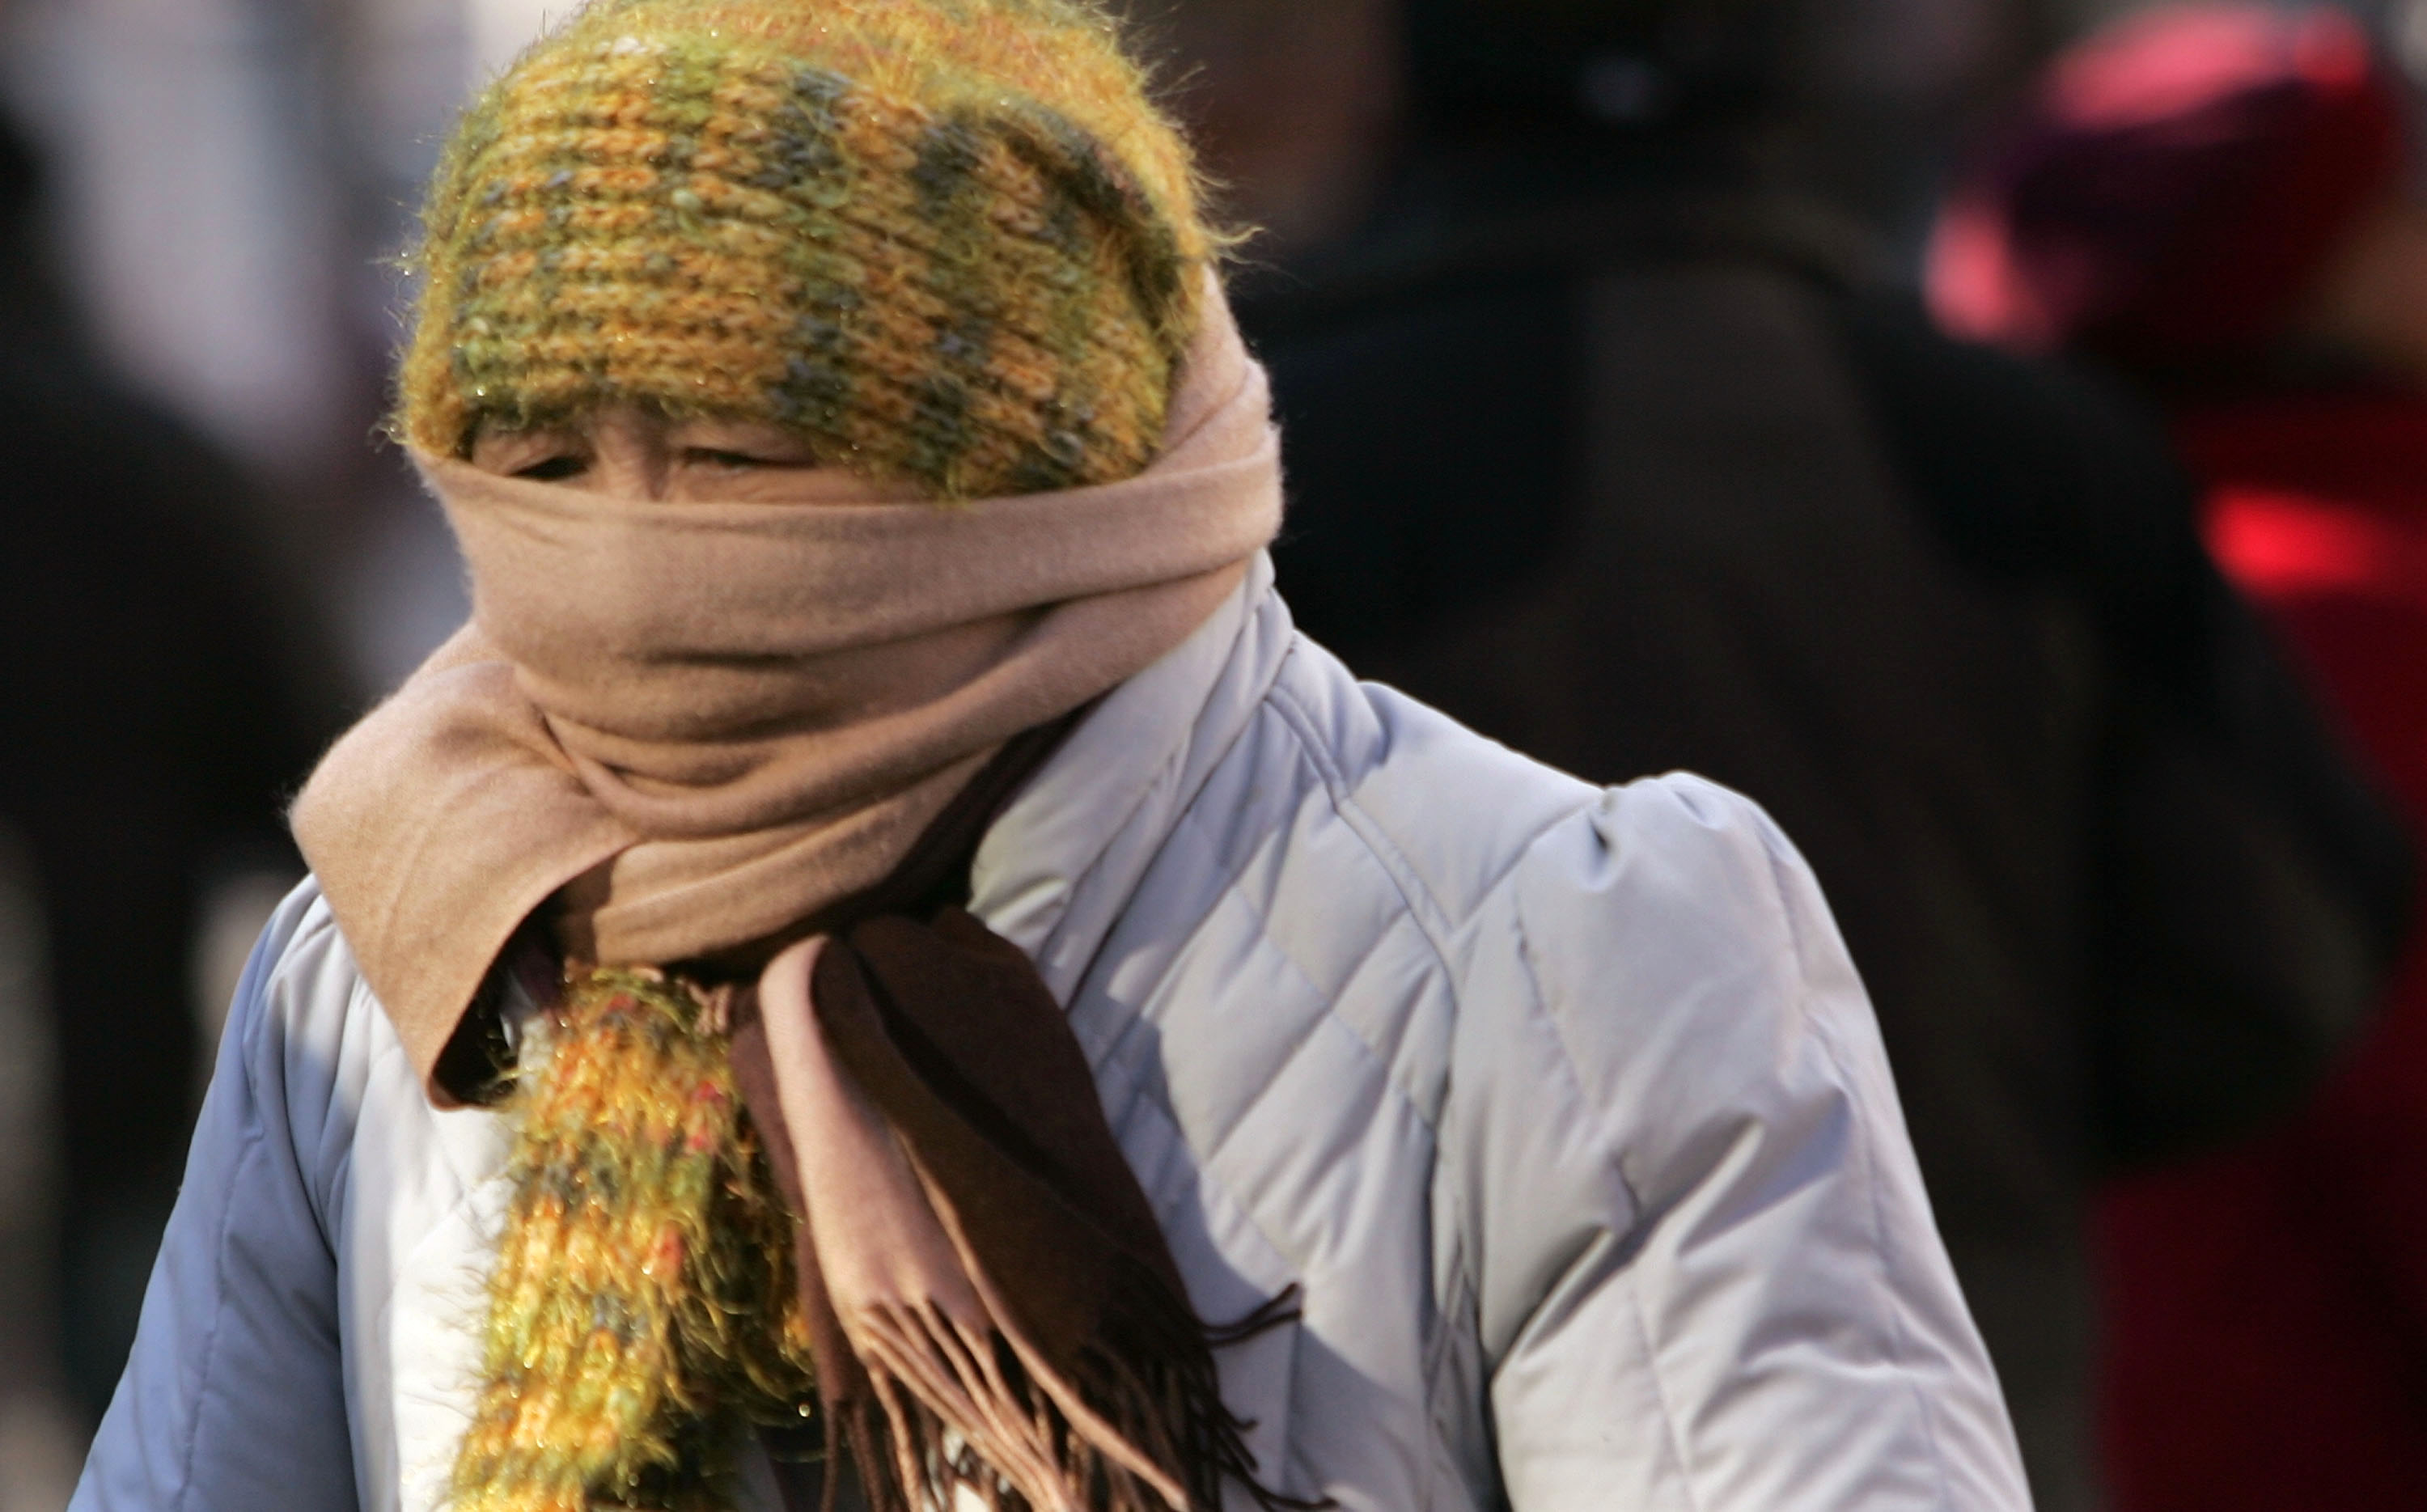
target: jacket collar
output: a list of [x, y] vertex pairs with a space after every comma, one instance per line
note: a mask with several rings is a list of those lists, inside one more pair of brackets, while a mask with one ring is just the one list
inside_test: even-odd
[[1260, 554], [1243, 583], [1181, 645], [1109, 693], [992, 825], [972, 860], [970, 911], [1030, 954], [1055, 998], [1067, 1006], [1164, 842], [1273, 685], [1295, 637], [1287, 610], [1275, 592], [1270, 557]]

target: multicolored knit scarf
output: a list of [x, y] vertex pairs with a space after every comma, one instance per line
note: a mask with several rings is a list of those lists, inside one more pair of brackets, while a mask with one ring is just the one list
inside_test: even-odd
[[507, 1173], [513, 1194], [490, 1285], [481, 1397], [455, 1467], [452, 1505], [460, 1512], [571, 1512], [603, 1504], [663, 1512], [721, 1512], [733, 1504], [732, 1463], [744, 1437], [758, 1425], [797, 1425], [816, 1410], [809, 1346], [794, 1281], [792, 1225], [735, 1087], [721, 1001], [659, 971], [599, 968], [577, 974], [529, 1055], [507, 1111], [517, 1126]]

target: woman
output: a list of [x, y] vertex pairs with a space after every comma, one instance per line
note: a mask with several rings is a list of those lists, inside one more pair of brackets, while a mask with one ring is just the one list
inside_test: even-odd
[[1930, 1223], [1863, 993], [1801, 862], [1750, 804], [1684, 776], [1604, 793], [1534, 766], [1344, 671], [1291, 631], [1263, 557], [1280, 504], [1264, 382], [1229, 323], [1186, 154], [1099, 14], [1070, 0], [602, 0], [520, 61], [464, 122], [433, 188], [399, 425], [456, 526], [476, 582], [474, 624], [332, 753], [295, 812], [315, 874], [269, 928], [242, 989], [135, 1357], [90, 1464], [77, 1506], [799, 1506], [835, 1496], [881, 1507], [2021, 1507], [2010, 1430]]

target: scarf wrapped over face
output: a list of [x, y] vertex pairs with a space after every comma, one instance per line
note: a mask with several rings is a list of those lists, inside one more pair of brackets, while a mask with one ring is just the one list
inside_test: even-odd
[[[606, 967], [676, 967], [757, 947], [776, 953], [744, 1000], [735, 1059], [752, 1114], [796, 1218], [801, 1309], [828, 1412], [878, 1506], [944, 1504], [964, 1486], [998, 1506], [1198, 1508], [1248, 1463], [1213, 1386], [1211, 1356], [1145, 1199], [1113, 1143], [1078, 1047], [1024, 956], [960, 912], [854, 913], [1014, 738], [1067, 716], [1177, 646], [1234, 587], [1279, 523], [1279, 462], [1264, 376], [1245, 351], [1216, 293], [1183, 365], [1159, 460], [1133, 480], [1065, 492], [965, 502], [664, 502], [614, 498], [417, 456], [461, 540], [473, 579], [473, 622], [332, 751], [295, 805], [294, 831], [365, 973], [437, 1104], [439, 1056], [518, 930], [544, 921], [565, 960]], [[732, 1004], [703, 997], [676, 1030], [722, 1033]]]

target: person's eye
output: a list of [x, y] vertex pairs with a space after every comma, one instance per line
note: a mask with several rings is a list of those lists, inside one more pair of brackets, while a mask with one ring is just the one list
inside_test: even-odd
[[684, 448], [683, 460], [691, 465], [735, 471], [779, 465], [769, 459], [747, 452], [726, 448], [692, 447]]
[[589, 464], [586, 457], [571, 453], [561, 453], [543, 458], [514, 470], [512, 475], [518, 479], [546, 482], [562, 480], [579, 476], [587, 470]]

